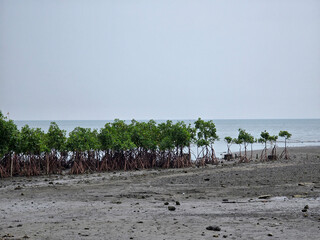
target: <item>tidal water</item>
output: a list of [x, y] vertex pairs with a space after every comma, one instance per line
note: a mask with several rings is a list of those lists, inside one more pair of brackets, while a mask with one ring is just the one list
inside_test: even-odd
[[[288, 142], [288, 146], [320, 146], [320, 119], [271, 119], [265, 120], [213, 120], [216, 126], [218, 136], [221, 139], [215, 143], [214, 146], [217, 156], [221, 156], [227, 149], [226, 143], [224, 141], [224, 137], [229, 136], [234, 138], [237, 137], [239, 128], [245, 129], [245, 130], [256, 138], [259, 138], [261, 132], [265, 130], [269, 132], [272, 135], [278, 135], [279, 131], [285, 130], [291, 133], [292, 137]], [[55, 120], [61, 129], [65, 129], [69, 133], [76, 127], [81, 127], [95, 129], [103, 128], [106, 122], [113, 122], [109, 120]], [[19, 129], [27, 123], [30, 127], [39, 128], [45, 131], [47, 131], [52, 120], [20, 120], [15, 122]], [[254, 150], [262, 149], [263, 145], [256, 142], [253, 146]], [[231, 146], [231, 151], [235, 152], [239, 151], [239, 147], [235, 144]], [[279, 136], [279, 140], [277, 144], [280, 147], [284, 146], [284, 141]], [[193, 123], [195, 120], [183, 120], [186, 124]], [[156, 120], [157, 124], [165, 121], [163, 120]], [[180, 121], [178, 120], [173, 120], [173, 122]], [[125, 122], [129, 123], [132, 121], [127, 121]]]

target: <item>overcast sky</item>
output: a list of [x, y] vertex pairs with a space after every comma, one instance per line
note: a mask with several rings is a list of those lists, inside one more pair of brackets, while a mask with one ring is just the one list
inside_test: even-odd
[[110, 119], [193, 119], [199, 117], [207, 119], [304, 118], [320, 118], [320, 0], [300, 0], [222, 0], [218, 1], [210, 0], [139, 0], [89, 1], [73, 0], [66, 1], [50, 0], [0, 0], [0, 110], [4, 113], [10, 112], [10, 118], [17, 120]]

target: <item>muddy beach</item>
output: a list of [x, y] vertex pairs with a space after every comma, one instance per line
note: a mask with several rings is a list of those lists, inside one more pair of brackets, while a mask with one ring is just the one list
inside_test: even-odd
[[202, 168], [172, 169], [165, 170], [161, 169], [126, 172], [114, 172], [84, 175], [59, 175], [25, 178], [0, 179], [0, 239], [199, 239], [319, 239], [320, 233], [320, 147], [305, 147], [301, 148], [290, 148], [291, 159], [265, 162], [255, 161], [248, 163], [227, 162], [214, 166], [210, 165]]

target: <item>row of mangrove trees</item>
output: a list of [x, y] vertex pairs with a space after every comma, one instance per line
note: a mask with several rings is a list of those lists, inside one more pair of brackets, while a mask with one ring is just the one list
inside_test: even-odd
[[[188, 125], [181, 121], [174, 123], [170, 120], [158, 124], [153, 120], [146, 122], [141, 122], [133, 120], [128, 124], [124, 121], [117, 119], [110, 123], [106, 123], [104, 127], [99, 130], [87, 128], [77, 127], [67, 135], [65, 131], [52, 121], [47, 132], [39, 128], [31, 128], [27, 125], [19, 129], [12, 120], [7, 119], [0, 111], [0, 177], [21, 176], [28, 176], [61, 173], [66, 170], [72, 174], [78, 174], [89, 172], [142, 169], [151, 168], [177, 168], [188, 167], [192, 165], [191, 156], [191, 145], [198, 148], [195, 164], [200, 165], [218, 163], [213, 146], [214, 142], [218, 140], [215, 124], [211, 121], [205, 121], [200, 118], [193, 123]], [[247, 159], [246, 153], [247, 145], [253, 141], [246, 131], [239, 128], [239, 135], [238, 139], [225, 138], [228, 144], [235, 143], [245, 145], [245, 159]]]
[[[245, 130], [240, 128], [238, 131], [238, 138], [233, 138], [229, 136], [225, 137], [224, 139], [227, 144], [227, 154], [224, 156], [227, 158], [232, 158], [232, 154], [230, 150], [231, 145], [234, 144], [240, 145], [239, 146], [240, 162], [247, 162], [253, 159], [253, 151], [252, 147], [254, 143], [260, 143], [264, 144], [264, 148], [261, 153], [260, 160], [264, 161], [269, 160], [274, 160], [279, 159], [276, 150], [276, 144], [279, 136], [284, 138], [285, 142], [285, 147], [283, 151], [280, 155], [279, 158], [289, 159], [287, 147], [287, 140], [291, 138], [292, 134], [287, 131], [280, 131], [278, 135], [270, 135], [266, 130], [260, 133], [260, 138], [255, 138], [249, 133]], [[270, 144], [272, 148], [271, 155], [267, 155], [267, 143], [271, 143]], [[250, 143], [251, 147], [251, 153], [250, 158], [247, 154], [247, 149]], [[242, 145], [244, 148], [244, 154], [242, 157]]]
[[146, 122], [140, 122], [133, 120], [128, 124], [118, 118], [111, 123], [106, 123], [104, 127], [99, 130], [79, 127], [70, 132], [68, 138], [65, 130], [60, 129], [56, 123], [52, 122], [47, 132], [45, 132], [39, 128], [30, 128], [27, 124], [19, 130], [13, 121], [7, 119], [0, 111], [0, 177], [5, 177], [19, 175], [36, 175], [58, 173], [68, 169], [71, 174], [78, 174], [86, 172], [124, 170], [152, 168], [178, 168], [191, 166], [191, 144], [195, 143], [201, 150], [202, 163], [198, 164], [212, 163], [216, 161], [213, 148], [214, 143], [217, 139], [215, 124], [211, 121], [205, 121], [199, 118], [193, 126], [187, 125], [182, 121], [175, 123], [169, 120], [163, 123], [158, 124], [153, 120]]

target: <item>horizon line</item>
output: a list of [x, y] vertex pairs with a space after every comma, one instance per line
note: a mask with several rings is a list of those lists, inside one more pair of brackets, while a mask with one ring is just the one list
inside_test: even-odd
[[[117, 118], [113, 119], [10, 119], [8, 120], [19, 121], [113, 121], [117, 119], [125, 121], [130, 121], [134, 120], [139, 121], [147, 121], [151, 120], [160, 121], [165, 121], [169, 120], [176, 121], [182, 121], [186, 120], [191, 121], [195, 120], [195, 121], [199, 118], [192, 119], [188, 119], [184, 118], [180, 119], [172, 119], [174, 118], [168, 119], [156, 119], [152, 118], [148, 119], [136, 119], [134, 118], [130, 119], [126, 119]], [[212, 121], [219, 120], [267, 120], [320, 120], [320, 118], [215, 118], [217, 119], [211, 118], [200, 118], [203, 120], [214, 120]]]

